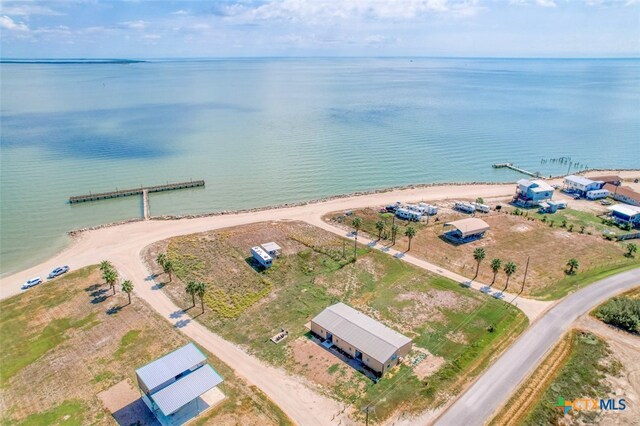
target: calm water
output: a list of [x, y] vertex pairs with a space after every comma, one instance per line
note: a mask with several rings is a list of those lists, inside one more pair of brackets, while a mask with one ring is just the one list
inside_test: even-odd
[[72, 206], [65, 202], [70, 195], [189, 179], [206, 179], [206, 189], [151, 195], [151, 214], [178, 214], [251, 207], [316, 198], [327, 195], [420, 182], [469, 181], [508, 181], [521, 177], [511, 171], [491, 169], [492, 162], [510, 161], [527, 168], [555, 174], [567, 171], [567, 166], [541, 163], [541, 159], [564, 156], [589, 167], [640, 167], [640, 60], [315, 59], [296, 60], [270, 59], [264, 60], [164, 61], [130, 64], [1, 64], [0, 69], [1, 93], [1, 242], [0, 272], [5, 274], [45, 259], [67, 243], [66, 230], [139, 216], [142, 209], [138, 197]]

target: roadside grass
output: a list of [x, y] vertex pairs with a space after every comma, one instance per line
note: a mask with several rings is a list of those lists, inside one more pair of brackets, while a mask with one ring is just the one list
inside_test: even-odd
[[[507, 309], [507, 303], [461, 287], [454, 282], [419, 269], [383, 253], [359, 246], [357, 262], [352, 261], [354, 243], [307, 224], [297, 222], [256, 224], [176, 238], [150, 246], [145, 255], [154, 273], [161, 273], [153, 261], [158, 253], [167, 249], [172, 261], [180, 263], [179, 272], [173, 283], [161, 287], [177, 305], [196, 314], [199, 321], [226, 339], [241, 345], [260, 358], [318, 384], [332, 396], [350, 404], [358, 411], [368, 404], [375, 404], [375, 412], [370, 414], [370, 419], [381, 421], [390, 417], [399, 407], [408, 412], [437, 407], [479, 373], [503, 347], [526, 327], [528, 320], [519, 310]], [[320, 365], [316, 355], [299, 355], [300, 342], [310, 338], [305, 324], [326, 307], [340, 300], [414, 339], [414, 344], [447, 361], [444, 367], [423, 379], [418, 378], [408, 363], [392, 370], [376, 383], [337, 359]], [[192, 265], [210, 265], [197, 270], [197, 275], [213, 288], [232, 289], [241, 298], [240, 290], [252, 293], [266, 281], [273, 283], [270, 292], [249, 306], [244, 306], [230, 318], [205, 296], [206, 311], [201, 316], [199, 306], [192, 308], [191, 297], [184, 292], [185, 282], [193, 276], [182, 263], [186, 252]], [[283, 253], [268, 270], [258, 269], [247, 260], [249, 247], [267, 241], [275, 241], [283, 247]], [[277, 345], [269, 340], [284, 327], [289, 336]], [[333, 357], [320, 349], [319, 355]], [[345, 246], [346, 258], [341, 258]]]
[[618, 296], [611, 298], [591, 311], [590, 315], [605, 323], [624, 331], [636, 334], [640, 334], [640, 287], [636, 287]]
[[585, 226], [585, 232], [590, 232], [601, 235], [604, 231], [614, 232], [618, 234], [626, 232], [615, 226], [603, 223], [602, 219], [592, 212], [577, 210], [568, 208], [560, 210], [552, 214], [542, 214], [533, 209], [528, 211], [530, 217], [541, 220], [546, 216], [547, 221], [554, 220], [555, 226], [560, 226], [564, 220], [568, 225], [573, 224], [574, 226], [574, 231], [579, 232], [581, 226]]
[[[640, 266], [640, 257], [626, 258], [625, 243], [606, 241], [598, 231], [589, 236], [589, 227], [582, 234], [578, 223], [604, 226], [599, 218], [589, 213], [568, 209], [549, 216], [546, 223], [538, 219], [542, 216], [532, 211], [526, 212], [526, 216], [509, 214], [510, 208], [505, 208], [502, 213], [494, 212], [477, 216], [487, 222], [491, 228], [482, 239], [461, 245], [452, 244], [442, 238], [443, 223], [467, 216], [441, 206], [439, 215], [430, 218], [428, 222], [412, 223], [396, 219], [395, 223], [401, 227], [394, 248], [402, 252], [408, 248], [408, 241], [403, 232], [409, 224], [417, 229], [417, 235], [413, 238], [410, 255], [423, 259], [470, 278], [475, 276], [477, 264], [473, 257], [474, 248], [484, 248], [486, 256], [480, 267], [477, 279], [481, 282], [489, 283], [493, 282], [493, 273], [489, 266], [491, 259], [500, 258], [503, 265], [511, 260], [519, 267], [510, 280], [508, 291], [515, 291], [524, 278], [525, 264], [530, 260], [523, 296], [549, 300], [557, 299], [590, 282], [593, 276], [610, 270], [614, 273]], [[386, 221], [385, 231], [387, 239], [379, 242], [384, 245], [391, 245], [389, 230], [391, 226], [391, 219], [371, 208], [354, 211], [348, 218], [340, 212], [327, 214], [324, 219], [348, 229], [354, 215], [363, 220], [363, 230], [373, 239], [377, 239], [378, 233], [374, 224], [380, 220]], [[572, 258], [577, 258], [579, 265], [576, 275], [567, 275], [567, 261]], [[504, 273], [499, 271], [494, 286], [500, 289], [504, 288], [506, 281]], [[561, 217], [570, 218], [566, 227], [562, 227]], [[552, 227], [549, 220], [555, 220]]]
[[606, 265], [580, 272], [574, 275], [569, 275], [556, 283], [553, 287], [542, 289], [539, 291], [532, 292], [532, 296], [541, 300], [556, 300], [562, 298], [568, 294], [595, 282], [617, 274], [631, 270], [640, 267], [640, 263], [635, 259], [627, 259], [614, 264]]
[[[187, 343], [187, 339], [168, 322], [158, 315], [145, 303], [133, 296], [131, 305], [127, 305], [127, 296], [121, 293], [105, 298], [101, 296], [111, 293], [101, 281], [99, 269], [96, 265], [79, 270], [0, 302], [0, 337], [3, 347], [0, 357], [1, 384], [3, 395], [3, 411], [0, 415], [0, 425], [56, 425], [113, 424], [113, 420], [103, 407], [96, 395], [125, 379], [135, 384], [135, 369]], [[223, 423], [231, 418], [242, 422], [260, 424], [290, 424], [286, 416], [258, 391], [248, 386], [228, 367], [208, 353], [210, 364], [225, 378], [224, 391], [228, 398], [206, 415], [207, 422]], [[124, 306], [114, 314], [110, 307]]]
[[[558, 424], [564, 415], [556, 408], [559, 398], [569, 401], [582, 398], [591, 398], [598, 399], [610, 394], [611, 389], [605, 378], [608, 375], [618, 376], [621, 366], [619, 362], [609, 357], [610, 353], [607, 343], [593, 334], [577, 330], [571, 330], [571, 352], [565, 364], [559, 368], [555, 377], [524, 420], [523, 425], [537, 426], [543, 424]], [[598, 415], [598, 411], [580, 411], [574, 410], [572, 416], [577, 421], [588, 424], [595, 424]]]

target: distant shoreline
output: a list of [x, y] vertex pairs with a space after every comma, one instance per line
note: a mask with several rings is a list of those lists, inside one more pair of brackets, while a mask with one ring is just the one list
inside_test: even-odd
[[0, 59], [0, 64], [52, 64], [56, 65], [77, 64], [126, 64], [141, 63], [148, 62], [145, 60], [121, 59], [67, 59], [69, 60], [61, 59], [53, 59], [49, 60], [43, 59], [35, 59], [31, 60], [27, 59]]
[[[458, 186], [499, 185], [511, 184], [516, 182], [496, 182], [475, 181], [471, 182], [448, 182], [412, 184], [374, 189], [370, 190], [339, 194], [303, 201], [268, 205], [250, 208], [231, 210], [226, 210], [189, 214], [151, 216], [149, 220], [154, 221], [166, 221], [186, 219], [192, 219], [235, 214], [249, 213], [302, 206], [306, 205], [323, 203], [329, 201], [361, 196], [387, 193], [412, 189], [418, 189], [435, 187]], [[142, 217], [134, 218], [71, 230], [66, 233], [74, 239], [84, 232], [105, 228], [123, 225], [125, 224], [144, 221]], [[627, 169], [616, 168], [618, 169], [591, 169], [573, 173], [575, 175], [584, 175], [590, 173], [640, 172], [640, 169], [631, 168]], [[568, 175], [564, 174], [547, 177], [533, 178], [531, 179], [560, 179]]]

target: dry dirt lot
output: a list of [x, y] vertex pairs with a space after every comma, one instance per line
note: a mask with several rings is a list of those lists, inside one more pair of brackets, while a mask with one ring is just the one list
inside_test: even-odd
[[[158, 275], [157, 279], [165, 282], [162, 288], [177, 305], [198, 316], [198, 320], [225, 338], [240, 345], [260, 358], [305, 379], [309, 385], [350, 404], [359, 412], [363, 404], [375, 400], [377, 420], [386, 419], [401, 403], [408, 412], [438, 405], [448, 395], [459, 390], [462, 384], [480, 371], [502, 345], [519, 334], [526, 324], [526, 318], [519, 311], [502, 309], [505, 303], [461, 287], [455, 283], [417, 268], [383, 253], [359, 246], [357, 262], [353, 262], [353, 242], [305, 223], [283, 221], [259, 223], [173, 238], [148, 247], [144, 254], [151, 272]], [[414, 339], [415, 346], [428, 354], [424, 361], [415, 365], [405, 363], [390, 372], [377, 384], [313, 342], [304, 325], [326, 307], [338, 301], [342, 301]], [[249, 247], [274, 240], [283, 248], [283, 253], [267, 271], [257, 267], [250, 259]], [[205, 313], [200, 315], [200, 306], [191, 309], [192, 301], [184, 289], [190, 279], [206, 282], [211, 292], [205, 297]], [[156, 256], [165, 251], [177, 267], [171, 283], [155, 262]], [[289, 332], [289, 336], [277, 345], [268, 340], [282, 328]], [[452, 332], [462, 322], [463, 327]]]
[[[580, 263], [578, 272], [587, 274], [606, 265], [624, 265], [634, 263], [640, 264], [640, 257], [629, 259], [624, 256], [625, 250], [622, 244], [605, 240], [600, 234], [582, 234], [576, 226], [571, 232], [556, 222], [552, 228], [548, 223], [533, 218], [503, 213], [479, 214], [475, 216], [486, 221], [491, 227], [483, 239], [460, 245], [455, 245], [442, 238], [444, 222], [470, 216], [450, 210], [452, 202], [437, 203], [441, 208], [438, 215], [420, 223], [411, 223], [395, 220], [400, 229], [394, 249], [407, 250], [409, 240], [403, 234], [408, 225], [414, 226], [418, 231], [411, 244], [411, 254], [470, 278], [475, 276], [477, 264], [473, 257], [474, 249], [481, 247], [485, 249], [486, 257], [481, 264], [477, 279], [486, 283], [493, 283], [493, 273], [489, 266], [492, 258], [502, 259], [502, 265], [509, 261], [515, 262], [519, 268], [509, 281], [509, 291], [516, 292], [520, 290], [527, 261], [530, 257], [526, 284], [523, 294], [536, 296], [548, 293], [560, 281], [568, 277], [566, 273], [568, 260], [575, 257]], [[370, 208], [356, 211], [354, 215], [361, 217], [365, 223], [363, 229], [375, 238], [379, 235], [373, 226], [377, 220], [386, 221], [389, 230], [393, 219], [387, 215], [381, 215], [377, 209]], [[342, 211], [325, 216], [325, 220], [340, 224], [347, 229], [350, 225], [352, 218], [343, 216]], [[494, 284], [496, 288], [503, 289], [506, 284], [506, 275], [500, 271]]]
[[[1, 408], [3, 424], [45, 425], [62, 423], [67, 424], [113, 424], [112, 418], [102, 406], [97, 394], [126, 379], [135, 384], [135, 369], [186, 343], [185, 337], [133, 295], [132, 305], [127, 305], [127, 297], [118, 291], [114, 297], [101, 280], [97, 265], [72, 272], [52, 282], [43, 284], [15, 297], [0, 302], [0, 335], [3, 345], [0, 363], [2, 370], [2, 396]], [[226, 380], [226, 392], [230, 398], [201, 420], [208, 424], [215, 424], [232, 414], [236, 420], [243, 419], [248, 423], [265, 424], [277, 424], [282, 415], [261, 393], [246, 385], [227, 367], [209, 354], [210, 362]]]

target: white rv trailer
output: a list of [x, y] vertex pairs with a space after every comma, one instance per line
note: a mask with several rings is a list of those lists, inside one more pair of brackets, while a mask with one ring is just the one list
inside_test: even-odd
[[423, 215], [419, 212], [411, 210], [404, 208], [398, 208], [395, 213], [398, 218], [411, 221], [420, 221]]
[[456, 202], [454, 206], [455, 209], [466, 213], [473, 213], [477, 210], [474, 204], [466, 202]]
[[251, 251], [253, 258], [265, 268], [268, 268], [272, 266], [273, 258], [262, 248], [258, 246], [251, 247]]

